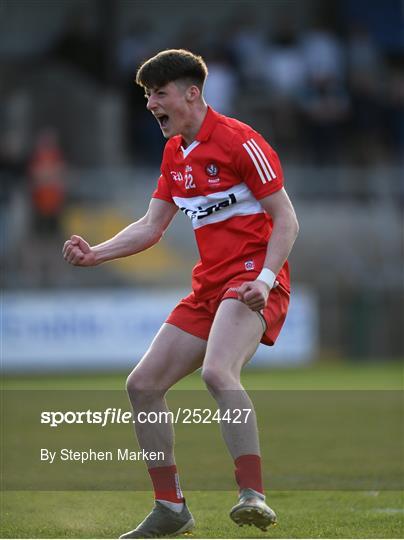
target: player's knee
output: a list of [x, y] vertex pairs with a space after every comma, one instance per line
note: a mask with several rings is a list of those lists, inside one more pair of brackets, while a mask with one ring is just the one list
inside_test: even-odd
[[217, 392], [221, 390], [233, 389], [238, 386], [238, 382], [235, 378], [232, 373], [224, 370], [218, 369], [211, 367], [207, 367], [202, 369], [202, 378], [208, 389], [212, 392]]
[[126, 381], [126, 390], [130, 398], [136, 397], [142, 394], [146, 390], [147, 386], [147, 380], [140, 370], [135, 369], [131, 372]]
[[156, 398], [159, 397], [165, 393], [165, 389], [158, 389], [157, 385], [152, 376], [143, 370], [135, 368], [128, 377], [126, 383], [126, 390], [132, 402], [152, 401]]

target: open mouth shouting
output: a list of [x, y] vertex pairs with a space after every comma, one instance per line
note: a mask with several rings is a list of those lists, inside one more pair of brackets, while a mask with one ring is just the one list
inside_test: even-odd
[[168, 127], [167, 126], [169, 121], [169, 116], [165, 114], [160, 114], [162, 115], [155, 115], [155, 117], [157, 120], [159, 124], [161, 129], [163, 130]]

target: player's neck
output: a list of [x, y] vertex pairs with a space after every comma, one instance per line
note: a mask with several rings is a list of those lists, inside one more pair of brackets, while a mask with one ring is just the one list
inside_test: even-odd
[[189, 120], [184, 127], [183, 132], [181, 133], [183, 140], [185, 148], [191, 144], [195, 140], [198, 133], [202, 125], [207, 113], [208, 107], [205, 101], [201, 101], [201, 103], [195, 106], [190, 115]]

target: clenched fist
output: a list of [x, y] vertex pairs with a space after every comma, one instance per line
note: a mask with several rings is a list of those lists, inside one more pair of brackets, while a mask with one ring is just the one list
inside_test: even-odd
[[[260, 311], [265, 308], [271, 288], [264, 281], [258, 280], [248, 282], [244, 282], [238, 289], [238, 295], [239, 299], [247, 305], [251, 310], [256, 311]], [[275, 286], [278, 284], [275, 282]]]
[[96, 262], [94, 250], [90, 246], [84, 239], [77, 235], [73, 235], [69, 240], [65, 242], [62, 253], [65, 260], [69, 263], [76, 266], [94, 266]]

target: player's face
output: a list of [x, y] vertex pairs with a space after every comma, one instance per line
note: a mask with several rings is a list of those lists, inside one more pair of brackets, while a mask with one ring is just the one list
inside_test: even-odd
[[185, 86], [175, 82], [171, 82], [162, 87], [146, 90], [147, 105], [147, 109], [154, 115], [158, 122], [165, 138], [169, 138], [175, 135], [184, 133], [187, 125], [189, 110], [186, 94], [187, 90]]

